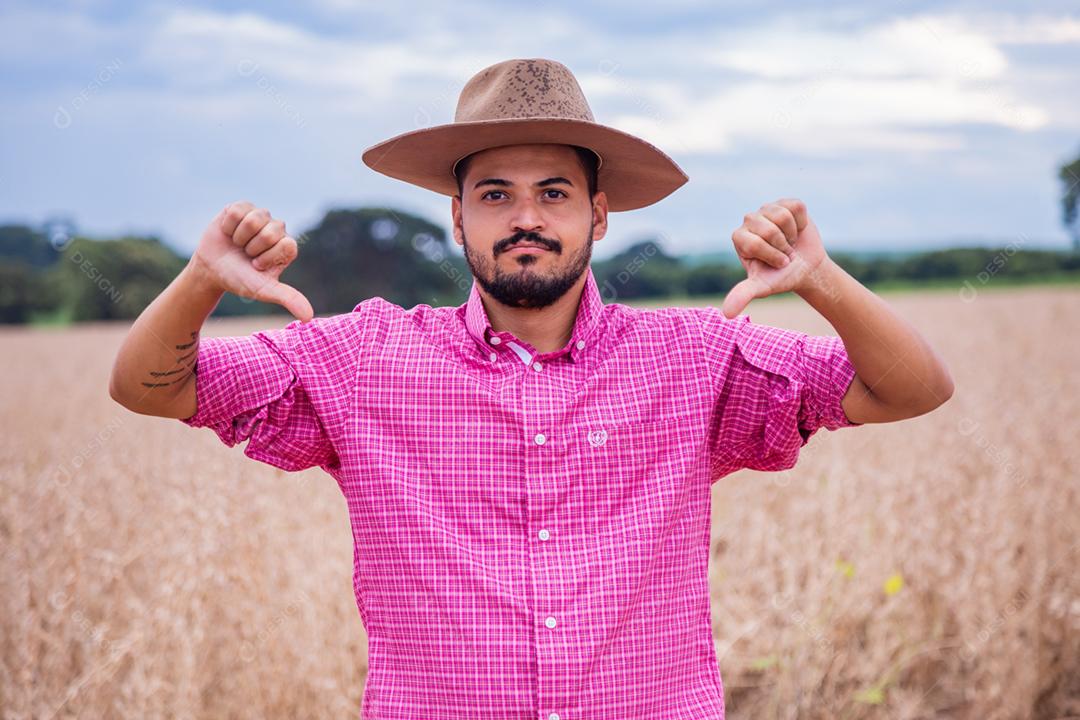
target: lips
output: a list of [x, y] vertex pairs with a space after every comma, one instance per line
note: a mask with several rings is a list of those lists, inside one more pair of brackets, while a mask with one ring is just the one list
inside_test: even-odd
[[518, 250], [546, 251], [549, 249], [543, 246], [531, 243], [519, 243], [507, 248], [507, 252]]

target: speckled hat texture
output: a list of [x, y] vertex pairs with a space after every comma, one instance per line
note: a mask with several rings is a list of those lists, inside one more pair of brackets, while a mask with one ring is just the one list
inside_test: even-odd
[[662, 200], [688, 181], [688, 176], [669, 156], [643, 139], [597, 122], [573, 73], [563, 64], [545, 58], [507, 60], [485, 68], [469, 79], [460, 94], [453, 122], [403, 133], [367, 148], [362, 155], [363, 162], [377, 172], [451, 197], [458, 193], [454, 170], [458, 161], [476, 151], [514, 144], [551, 143], [583, 146], [599, 156], [598, 187], [608, 198], [609, 211], [626, 211], [644, 207]]

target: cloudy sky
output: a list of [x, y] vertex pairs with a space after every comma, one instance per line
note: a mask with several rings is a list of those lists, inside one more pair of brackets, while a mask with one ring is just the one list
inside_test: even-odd
[[727, 250], [744, 213], [780, 196], [804, 198], [829, 248], [906, 248], [989, 242], [1065, 247], [1069, 239], [1060, 224], [1058, 165], [1080, 153], [1080, 13], [1073, 3], [926, 2], [830, 3], [808, 12], [806, 4], [672, 0], [647, 9], [612, 0], [529, 4], [422, 0], [405, 3], [316, 0], [306, 3], [102, 2], [42, 3], [5, 0], [0, 11], [0, 133], [0, 222], [37, 222], [68, 215], [84, 233], [102, 236], [126, 232], [158, 234], [183, 253], [192, 250], [206, 224], [227, 201], [247, 199], [270, 209], [295, 235], [312, 226], [327, 208], [391, 203], [449, 227], [449, 199], [373, 172], [359, 160], [364, 148], [401, 132], [451, 121], [460, 89], [468, 78], [485, 66], [513, 57], [551, 57], [569, 66], [583, 87], [597, 121], [640, 135], [670, 154], [692, 178], [688, 184], [654, 207], [611, 215], [609, 235], [595, 250], [600, 259], [649, 234], [677, 253]]

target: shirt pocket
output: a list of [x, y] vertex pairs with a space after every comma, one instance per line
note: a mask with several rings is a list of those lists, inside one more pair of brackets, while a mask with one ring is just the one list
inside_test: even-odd
[[684, 503], [696, 470], [695, 459], [704, 448], [692, 428], [677, 418], [639, 418], [612, 422], [599, 419], [587, 419], [570, 424], [566, 433], [564, 454], [568, 501], [574, 504], [572, 516], [580, 523], [579, 532], [598, 539], [609, 537], [630, 539], [649, 536]]

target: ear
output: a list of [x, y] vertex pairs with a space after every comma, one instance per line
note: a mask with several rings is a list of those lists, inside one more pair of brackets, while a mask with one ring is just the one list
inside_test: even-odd
[[593, 198], [592, 209], [593, 238], [594, 242], [600, 240], [605, 236], [608, 226], [608, 203], [606, 195], [603, 191], [597, 191]]
[[462, 202], [460, 196], [454, 195], [452, 198], [452, 229], [454, 241], [460, 246], [463, 246], [462, 209]]

